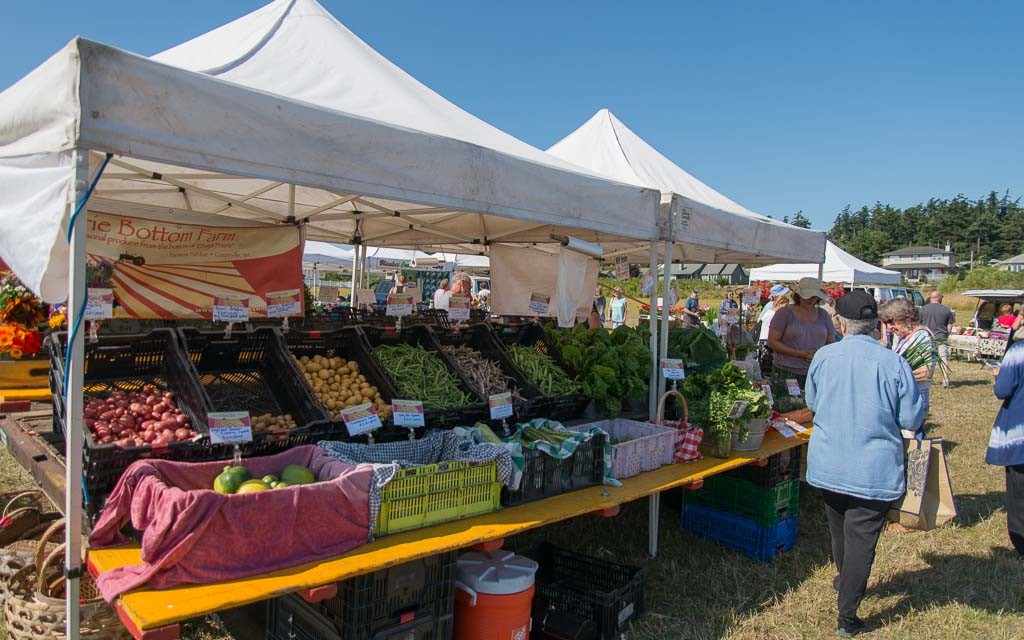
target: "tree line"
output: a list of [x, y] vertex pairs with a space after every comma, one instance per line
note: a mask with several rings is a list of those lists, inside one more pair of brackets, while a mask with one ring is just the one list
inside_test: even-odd
[[972, 250], [975, 264], [985, 265], [989, 259], [1005, 259], [1024, 252], [1024, 208], [1019, 197], [1013, 198], [1009, 191], [1002, 194], [993, 191], [975, 201], [961, 194], [951, 199], [934, 198], [904, 209], [877, 202], [872, 207], [864, 206], [857, 210], [848, 205], [838, 215], [828, 235], [835, 244], [861, 259], [879, 265], [883, 254], [908, 246], [931, 246], [942, 248], [949, 242], [958, 262], [965, 262], [971, 259]]

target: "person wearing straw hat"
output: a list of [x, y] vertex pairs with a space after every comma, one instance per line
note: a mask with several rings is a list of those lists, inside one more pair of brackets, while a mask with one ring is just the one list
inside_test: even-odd
[[821, 289], [821, 281], [812, 277], [805, 277], [800, 280], [793, 296], [793, 304], [777, 310], [771, 320], [767, 343], [773, 354], [773, 367], [781, 377], [796, 379], [802, 387], [805, 382], [809, 365], [818, 349], [835, 341], [833, 324], [828, 314], [817, 305], [828, 295]]

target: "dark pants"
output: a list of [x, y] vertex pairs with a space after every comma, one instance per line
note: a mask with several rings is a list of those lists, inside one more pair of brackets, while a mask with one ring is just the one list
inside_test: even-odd
[[1010, 540], [1018, 554], [1024, 556], [1024, 465], [1006, 466], [1006, 510]]
[[838, 611], [840, 624], [856, 619], [859, 606], [865, 594], [868, 580], [875, 555], [875, 550], [890, 502], [864, 499], [822, 490], [830, 532], [833, 558], [839, 571], [838, 588]]

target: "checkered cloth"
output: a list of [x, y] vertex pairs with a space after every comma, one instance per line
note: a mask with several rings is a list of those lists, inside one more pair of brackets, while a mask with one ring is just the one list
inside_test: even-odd
[[377, 522], [384, 486], [389, 483], [400, 469], [431, 464], [456, 461], [477, 462], [496, 461], [498, 478], [502, 483], [511, 488], [514, 466], [510, 452], [504, 447], [487, 443], [476, 444], [451, 431], [435, 430], [427, 432], [421, 439], [384, 443], [364, 444], [328, 441], [317, 443], [329, 456], [350, 464], [369, 463], [374, 466], [370, 489], [370, 533]]
[[674, 447], [674, 457], [673, 461], [677, 463], [697, 461], [703, 459], [698, 447], [703, 438], [703, 429], [697, 425], [682, 420], [678, 421], [663, 420], [660, 422], [652, 420], [648, 422], [662, 426], [677, 429], [677, 437]]

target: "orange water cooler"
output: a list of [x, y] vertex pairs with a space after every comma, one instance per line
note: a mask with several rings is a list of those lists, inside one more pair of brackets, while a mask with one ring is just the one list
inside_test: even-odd
[[468, 552], [458, 559], [455, 600], [454, 640], [528, 640], [530, 635], [531, 615], [531, 605], [534, 593], [534, 578], [539, 565], [531, 559], [503, 550], [491, 552]]

